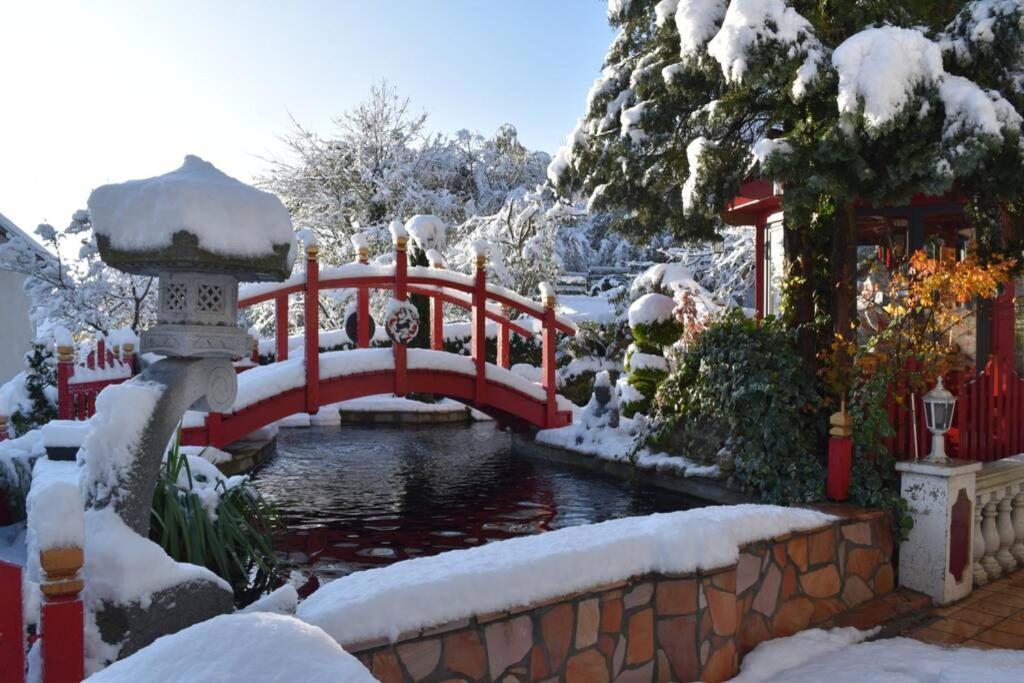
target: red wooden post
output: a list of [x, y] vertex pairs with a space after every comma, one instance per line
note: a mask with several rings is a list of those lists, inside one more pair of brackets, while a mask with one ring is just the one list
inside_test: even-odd
[[487, 401], [486, 392], [486, 305], [487, 301], [486, 284], [486, 255], [477, 252], [475, 263], [475, 275], [472, 302], [471, 352], [475, 365], [476, 376], [474, 401], [478, 407], [485, 405]]
[[765, 232], [767, 216], [763, 214], [758, 217], [755, 229], [755, 298], [756, 320], [759, 321], [763, 319], [765, 312], [765, 280], [764, 273], [765, 265], [764, 261], [765, 243]]
[[[392, 225], [395, 249], [395, 274], [394, 297], [397, 301], [404, 302], [407, 298], [407, 270], [408, 266], [407, 249], [407, 236], [400, 222], [396, 220]], [[407, 392], [407, 347], [403, 344], [392, 342], [395, 371], [394, 394], [398, 396], [404, 396]]]
[[58, 418], [63, 419], [74, 419], [73, 402], [69, 389], [69, 382], [73, 372], [74, 347], [64, 346], [57, 346], [57, 353], [58, 360], [57, 367], [58, 399]]
[[25, 647], [22, 584], [22, 568], [16, 565], [0, 561], [0, 681], [23, 681], [25, 674]]
[[319, 271], [318, 258], [319, 248], [315, 245], [306, 247], [306, 261], [307, 273], [304, 297], [304, 305], [306, 390], [306, 409], [309, 414], [315, 414], [319, 409]]
[[45, 578], [39, 587], [45, 599], [41, 611], [42, 649], [42, 683], [68, 683], [80, 681], [84, 676], [84, 616], [82, 602], [79, 595], [84, 585], [79, 573], [83, 563], [83, 552], [81, 548], [59, 548], [41, 551], [40, 559]]
[[104, 337], [100, 337], [97, 344], [97, 359], [99, 368], [102, 369], [106, 367], [106, 354], [105, 339]]
[[[369, 301], [369, 288], [360, 286], [357, 290], [357, 344], [358, 348], [368, 348], [370, 344], [370, 339], [369, 326], [370, 322]], [[358, 262], [364, 265], [368, 264], [368, 249], [361, 239], [356, 247]]]
[[542, 383], [546, 393], [545, 423], [548, 428], [555, 426], [557, 407], [556, 384], [556, 365], [555, 294], [550, 285], [542, 284], [541, 291], [544, 301], [544, 310], [542, 322]]
[[205, 422], [207, 444], [216, 447], [220, 447], [228, 445], [220, 442], [220, 434], [222, 422], [222, 413], [210, 412], [207, 416]]
[[[497, 350], [497, 358], [499, 366], [506, 369], [510, 368], [511, 353], [510, 344], [510, 331], [508, 325], [502, 320], [498, 325]], [[502, 312], [507, 318], [507, 310]]]
[[250, 357], [251, 362], [255, 364], [259, 363], [259, 338], [254, 336], [252, 340], [252, 347]]
[[288, 294], [275, 296], [275, 337], [276, 341], [275, 352], [275, 361], [283, 361], [288, 359], [288, 340], [289, 334], [288, 311]]
[[[430, 305], [431, 339], [431, 348], [434, 350], [443, 350], [444, 344], [444, 328], [443, 309], [444, 305], [439, 296], [431, 297]], [[442, 269], [443, 265], [439, 262], [431, 264], [437, 269]]]
[[130, 367], [132, 375], [136, 374], [134, 350], [134, 344], [130, 342], [123, 343], [122, 352], [122, 362], [126, 365]]

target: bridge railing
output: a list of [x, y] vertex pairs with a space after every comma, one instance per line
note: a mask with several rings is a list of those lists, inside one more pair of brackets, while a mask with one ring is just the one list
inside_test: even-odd
[[[283, 283], [244, 286], [240, 292], [239, 309], [273, 301], [275, 326], [275, 362], [288, 360], [289, 315], [289, 297], [294, 294], [303, 296], [303, 323], [306, 383], [306, 411], [314, 414], [319, 408], [319, 298], [322, 292], [338, 289], [354, 290], [356, 306], [356, 348], [370, 347], [370, 290], [392, 290], [395, 299], [404, 303], [410, 294], [428, 297], [430, 301], [430, 349], [443, 350], [443, 309], [445, 304], [457, 306], [471, 312], [471, 356], [475, 364], [477, 404], [486, 404], [486, 323], [491, 320], [497, 327], [497, 366], [507, 369], [511, 366], [511, 333], [531, 337], [539, 327], [542, 344], [542, 386], [545, 391], [548, 421], [554, 423], [557, 406], [555, 365], [557, 333], [576, 334], [572, 321], [555, 314], [556, 295], [552, 287], [544, 286], [540, 303], [486, 280], [487, 256], [482, 250], [476, 254], [474, 274], [470, 276], [434, 265], [430, 267], [408, 266], [406, 235], [399, 234], [394, 237], [394, 266], [369, 264], [366, 248], [358, 249], [356, 262], [339, 266], [320, 268], [318, 247], [313, 243], [305, 249], [305, 271], [297, 273]], [[393, 392], [400, 396], [407, 392], [407, 350], [404, 344], [393, 342], [395, 376]], [[514, 320], [509, 317], [512, 310], [522, 316]], [[524, 324], [531, 317], [536, 324]]]

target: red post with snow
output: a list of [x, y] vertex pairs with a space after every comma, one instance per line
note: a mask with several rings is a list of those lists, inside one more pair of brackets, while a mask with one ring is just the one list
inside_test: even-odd
[[73, 373], [74, 350], [72, 346], [58, 345], [57, 350], [58, 415], [59, 419], [74, 419], [72, 398], [69, 388], [70, 379]]
[[56, 548], [40, 551], [40, 561], [44, 574], [44, 579], [40, 586], [44, 599], [41, 612], [43, 683], [69, 683], [84, 679], [84, 616], [83, 605], [80, 594], [84, 585], [79, 573], [83, 563], [83, 552], [81, 548]]
[[487, 302], [486, 279], [486, 249], [481, 245], [475, 245], [476, 250], [474, 282], [472, 295], [471, 332], [472, 357], [475, 364], [475, 403], [479, 407], [486, 403], [486, 308]]
[[545, 417], [547, 424], [552, 425], [556, 424], [557, 401], [556, 388], [556, 321], [555, 310], [556, 296], [553, 287], [547, 283], [541, 283], [540, 289], [544, 307], [542, 322], [542, 381], [546, 396], [546, 413]]
[[[394, 241], [395, 253], [395, 273], [394, 296], [396, 301], [403, 302], [407, 301], [408, 275], [407, 240], [408, 236], [403, 224], [396, 219], [392, 222], [390, 227]], [[394, 395], [401, 397], [407, 393], [408, 380], [407, 373], [407, 346], [393, 340], [394, 374]]]
[[319, 264], [318, 260], [319, 248], [313, 243], [306, 246], [306, 284], [304, 296], [305, 358], [306, 386], [306, 411], [310, 414], [315, 414], [319, 409]]
[[20, 566], [0, 560], [0, 681], [20, 681], [24, 679], [25, 665], [25, 649], [22, 582], [22, 570]]
[[282, 294], [275, 297], [274, 301], [275, 307], [275, 336], [276, 340], [275, 351], [275, 361], [283, 361], [288, 359], [288, 334], [289, 330], [288, 315], [288, 294]]
[[[369, 299], [369, 288], [361, 285], [357, 290], [356, 298], [357, 308], [357, 348], [368, 348], [370, 344], [370, 337], [369, 326], [370, 322]], [[368, 266], [368, 248], [362, 235], [353, 236], [353, 243], [356, 250], [358, 263]]]

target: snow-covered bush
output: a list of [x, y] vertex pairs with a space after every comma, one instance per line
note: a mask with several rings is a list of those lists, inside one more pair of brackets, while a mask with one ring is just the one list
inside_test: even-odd
[[10, 390], [14, 394], [21, 394], [15, 409], [10, 415], [11, 423], [17, 435], [22, 435], [39, 426], [57, 418], [56, 361], [52, 346], [47, 340], [35, 340], [32, 345], [31, 351], [25, 355], [26, 370], [11, 380], [12, 386]]
[[576, 336], [566, 338], [563, 352], [568, 361], [558, 369], [559, 393], [578, 405], [583, 405], [588, 401], [594, 388], [596, 375], [601, 372], [607, 372], [614, 384], [624, 370], [622, 360], [632, 340], [630, 329], [625, 319], [605, 323], [585, 322], [579, 323]]
[[634, 342], [627, 348], [624, 360], [624, 367], [628, 377], [619, 380], [623, 414], [630, 418], [637, 413], [647, 413], [659, 385], [669, 374], [669, 366], [664, 354], [664, 348], [677, 342], [683, 330], [681, 323], [675, 317], [675, 301], [666, 295], [652, 292], [637, 299], [629, 308], [628, 320]]
[[274, 511], [245, 476], [226, 477], [201, 454], [195, 455], [182, 449], [176, 439], [166, 455], [153, 498], [149, 539], [159, 544], [174, 560], [205, 566], [232, 585], [238, 607], [248, 604], [272, 587], [277, 577], [278, 558], [272, 546], [272, 532], [278, 523]]
[[821, 411], [822, 399], [816, 379], [803, 367], [792, 338], [778, 319], [769, 318], [759, 325], [734, 307], [707, 328], [680, 356], [678, 365], [661, 385], [654, 400], [649, 443], [654, 447], [731, 471], [734, 483], [765, 501], [783, 504], [816, 500], [821, 497], [824, 475], [818, 448], [827, 421]]

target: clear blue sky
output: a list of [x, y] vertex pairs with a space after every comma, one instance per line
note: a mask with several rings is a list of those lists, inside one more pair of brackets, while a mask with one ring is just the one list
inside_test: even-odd
[[30, 233], [43, 219], [63, 228], [94, 186], [108, 182], [155, 175], [177, 167], [186, 153], [197, 153], [238, 178], [248, 181], [266, 167], [260, 158], [281, 152], [276, 136], [288, 129], [290, 113], [305, 125], [327, 132], [331, 119], [364, 98], [371, 83], [385, 78], [418, 109], [428, 111], [430, 130], [448, 133], [464, 128], [490, 134], [505, 121], [515, 125], [526, 145], [553, 153], [583, 111], [585, 97], [613, 34], [607, 24], [605, 0], [341, 0], [318, 2], [147, 1], [143, 2], [6, 0], [0, 3], [0, 43], [4, 65], [0, 74], [0, 211]]

